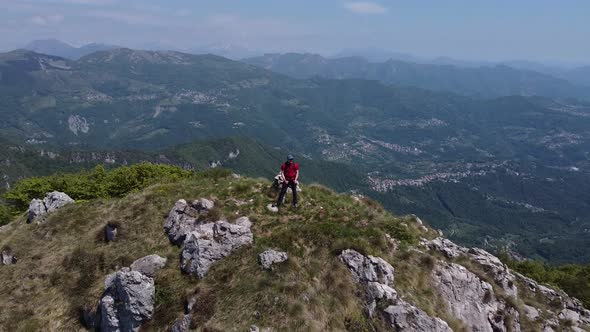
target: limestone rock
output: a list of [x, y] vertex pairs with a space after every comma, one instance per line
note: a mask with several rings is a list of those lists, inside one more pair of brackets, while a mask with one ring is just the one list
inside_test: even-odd
[[429, 241], [423, 239], [422, 244], [430, 249], [438, 251], [442, 253], [449, 258], [455, 258], [467, 253], [468, 249], [457, 245], [451, 241], [441, 237], [439, 237]]
[[191, 320], [191, 316], [189, 315], [184, 315], [183, 317], [176, 320], [172, 326], [170, 331], [173, 332], [188, 332], [190, 329]]
[[273, 264], [278, 263], [285, 262], [288, 258], [288, 256], [286, 252], [281, 252], [271, 249], [269, 249], [259, 254], [258, 259], [263, 268], [269, 270], [271, 269]]
[[30, 223], [34, 221], [38, 222], [42, 222], [41, 217], [48, 213], [52, 212], [59, 209], [68, 204], [74, 202], [74, 200], [66, 194], [62, 192], [55, 191], [47, 194], [43, 200], [33, 199], [30, 203], [28, 213], [28, 222]]
[[181, 255], [181, 269], [186, 273], [192, 274], [199, 278], [203, 278], [213, 264], [229, 255], [234, 251], [243, 246], [253, 243], [253, 235], [250, 229], [251, 223], [248, 218], [240, 218], [233, 224], [223, 221], [202, 225], [202, 227], [188, 234], [184, 243]]
[[393, 329], [403, 331], [429, 331], [452, 332], [447, 323], [440, 319], [431, 317], [423, 311], [399, 298], [397, 293], [393, 287], [394, 279], [394, 270], [392, 266], [384, 260], [380, 258], [371, 256], [365, 256], [353, 250], [349, 249], [343, 251], [340, 256], [340, 260], [346, 264], [354, 279], [365, 287], [367, 299], [367, 313], [371, 318], [378, 309], [377, 304], [387, 307], [380, 312]]
[[205, 198], [200, 198], [200, 199], [193, 201], [192, 206], [200, 212], [208, 211], [214, 208], [214, 202]]
[[433, 271], [433, 282], [442, 299], [446, 302], [451, 314], [456, 318], [461, 320], [467, 324], [469, 329], [473, 331], [492, 332], [506, 330], [505, 324], [507, 315], [512, 315], [515, 326], [512, 331], [520, 331], [520, 325], [518, 322], [518, 312], [508, 309], [505, 303], [495, 297], [492, 285], [482, 280], [463, 266], [456, 264], [438, 264]]
[[525, 314], [527, 318], [531, 321], [536, 321], [540, 316], [539, 310], [534, 307], [530, 306], [525, 304], [523, 307], [524, 314]]
[[66, 194], [62, 192], [55, 191], [47, 194], [43, 201], [47, 210], [47, 212], [51, 212], [56, 210], [70, 203], [74, 203], [74, 200]]
[[153, 278], [158, 270], [162, 268], [166, 265], [167, 259], [163, 257], [156, 255], [148, 255], [133, 262], [130, 266], [131, 271], [136, 271]]
[[101, 316], [100, 327], [100, 331], [111, 332], [119, 332], [138, 331], [143, 323], [153, 317], [155, 289], [153, 279], [137, 271], [133, 271], [128, 268], [124, 268], [108, 276], [105, 281], [105, 291], [103, 296], [100, 301], [100, 312]]
[[441, 332], [452, 332], [452, 330], [445, 321], [439, 318], [431, 317], [420, 309], [400, 299], [397, 304], [389, 306], [384, 310], [387, 320], [392, 328], [397, 331], [418, 332], [426, 331]]
[[3, 265], [9, 265], [16, 264], [17, 260], [17, 259], [7, 248], [0, 253], [0, 263]]
[[378, 282], [389, 286], [393, 286], [394, 278], [394, 268], [388, 263], [379, 257], [365, 256], [352, 249], [347, 249], [342, 252], [339, 259], [345, 263], [353, 275], [354, 280], [361, 283], [372, 282]]
[[175, 244], [181, 244], [185, 239], [187, 234], [195, 230], [198, 224], [196, 218], [198, 216], [198, 212], [190, 207], [184, 199], [179, 199], [169, 213], [164, 225], [164, 228], [171, 242]]
[[447, 239], [439, 237], [429, 241], [423, 239], [422, 244], [432, 250], [439, 251], [449, 258], [456, 258], [460, 256], [464, 256], [468, 257], [473, 261], [481, 265], [491, 274], [494, 279], [504, 290], [508, 295], [517, 296], [518, 291], [515, 282], [516, 277], [508, 268], [505, 264], [500, 261], [497, 257], [482, 249], [476, 248], [469, 249], [458, 245]]
[[478, 248], [472, 248], [468, 250], [469, 257], [474, 261], [478, 263], [485, 268], [485, 269], [503, 289], [508, 295], [516, 297], [518, 294], [518, 290], [515, 284], [516, 277], [500, 259], [486, 251]]
[[29, 205], [27, 222], [31, 223], [32, 222], [39, 217], [47, 213], [47, 210], [42, 200], [38, 199], [33, 199], [30, 203]]

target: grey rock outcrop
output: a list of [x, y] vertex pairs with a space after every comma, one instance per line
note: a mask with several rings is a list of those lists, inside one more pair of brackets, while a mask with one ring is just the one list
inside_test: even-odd
[[162, 268], [166, 265], [167, 259], [155, 254], [153, 255], [149, 255], [139, 259], [135, 261], [129, 266], [132, 271], [136, 271], [142, 273], [142, 274], [153, 278], [158, 270]]
[[181, 268], [183, 272], [202, 278], [206, 275], [212, 265], [218, 261], [226, 257], [239, 248], [253, 243], [253, 235], [250, 229], [251, 223], [247, 217], [238, 218], [234, 224], [221, 220], [209, 222], [202, 218], [207, 216], [207, 212], [214, 207], [214, 203], [209, 200], [202, 198], [189, 205], [184, 199], [179, 199], [169, 213], [164, 225], [164, 229], [172, 243], [182, 245], [181, 258]]
[[200, 198], [200, 199], [193, 201], [192, 206], [200, 212], [208, 211], [214, 208], [214, 202], [205, 198]]
[[512, 322], [512, 331], [520, 331], [519, 317], [518, 312], [496, 297], [492, 285], [484, 281], [461, 265], [444, 263], [436, 266], [433, 272], [433, 280], [435, 289], [438, 291], [442, 299], [447, 305], [452, 315], [469, 325], [468, 329], [472, 331], [490, 332], [507, 331], [506, 324]]
[[33, 199], [30, 203], [29, 205], [27, 222], [31, 223], [39, 217], [47, 213], [47, 210], [43, 202], [43, 200], [37, 199]]
[[258, 259], [259, 263], [261, 264], [264, 269], [269, 270], [271, 269], [273, 264], [280, 263], [285, 261], [289, 258], [286, 252], [282, 252], [271, 249], [269, 249], [259, 254]]
[[253, 243], [253, 235], [250, 229], [251, 223], [247, 217], [241, 217], [233, 224], [223, 221], [219, 221], [203, 225], [194, 231], [190, 232], [186, 237], [181, 254], [181, 269], [185, 272], [193, 275], [199, 278], [203, 278], [207, 273], [213, 264], [229, 255], [234, 251], [243, 246]]
[[153, 277], [156, 271], [164, 266], [166, 262], [165, 258], [155, 255], [149, 255], [135, 261], [130, 268], [123, 268], [116, 272], [109, 275], [105, 278], [105, 290], [99, 304], [98, 326], [100, 331], [109, 332], [119, 332], [138, 331], [143, 323], [151, 319], [153, 314], [154, 306], [155, 289]]
[[466, 248], [458, 245], [447, 239], [439, 237], [429, 241], [424, 240], [421, 244], [432, 250], [438, 251], [442, 253], [448, 258], [456, 258], [462, 256], [468, 257], [473, 261], [481, 265], [494, 279], [498, 285], [500, 285], [507, 294], [513, 296], [517, 296], [518, 290], [515, 284], [516, 277], [508, 268], [505, 264], [500, 261], [497, 257], [482, 249], [478, 248]]
[[458, 257], [467, 253], [468, 249], [464, 247], [459, 246], [454, 243], [446, 238], [439, 237], [429, 241], [428, 240], [424, 240], [420, 243], [432, 250], [438, 251], [445, 255], [448, 258], [454, 258]]
[[175, 244], [181, 244], [185, 239], [187, 234], [196, 229], [198, 225], [197, 219], [199, 212], [191, 207], [184, 199], [179, 199], [169, 213], [164, 225], [164, 229], [168, 236], [170, 241]]
[[39, 223], [43, 221], [43, 216], [54, 211], [59, 209], [68, 204], [74, 202], [74, 200], [66, 194], [62, 192], [55, 191], [47, 194], [43, 200], [33, 199], [30, 203], [28, 211], [28, 223], [37, 222]]
[[100, 312], [101, 316], [100, 327], [100, 331], [109, 332], [117, 332], [138, 331], [143, 323], [153, 317], [155, 289], [153, 279], [137, 271], [132, 271], [128, 268], [124, 268], [108, 276], [105, 281], [105, 292], [100, 302]]
[[530, 291], [539, 297], [545, 299], [546, 302], [559, 307], [559, 309], [556, 316], [545, 321], [545, 326], [548, 328], [557, 326], [559, 320], [570, 321], [573, 329], [582, 326], [590, 326], [590, 311], [585, 308], [580, 300], [571, 297], [561, 290], [556, 290], [538, 283], [532, 279], [518, 273], [514, 273], [517, 279], [525, 285], [528, 289]]
[[438, 318], [430, 316], [423, 311], [400, 298], [393, 287], [394, 283], [394, 268], [384, 260], [378, 257], [369, 256], [365, 256], [354, 250], [349, 249], [343, 251], [339, 257], [342, 262], [345, 263], [352, 275], [354, 280], [365, 287], [367, 299], [367, 312], [370, 317], [374, 316], [377, 310], [377, 302], [386, 307], [380, 312], [393, 330], [417, 332], [424, 331], [450, 332], [452, 331], [446, 322]]
[[198, 229], [203, 224], [207, 223], [207, 212], [213, 209], [215, 203], [205, 198], [201, 198], [192, 202], [190, 205], [185, 199], [179, 199], [169, 213], [164, 225], [164, 229], [172, 243], [178, 245], [182, 244], [185, 240], [188, 234]]
[[190, 330], [191, 319], [191, 315], [184, 315], [184, 316], [176, 320], [172, 326], [170, 330], [172, 332], [186, 332]]
[[17, 258], [12, 254], [10, 250], [6, 249], [0, 253], [0, 263], [3, 265], [9, 265], [16, 264], [17, 260]]
[[369, 256], [365, 256], [354, 250], [349, 249], [342, 251], [340, 258], [347, 266], [353, 275], [354, 280], [361, 283], [370, 282], [378, 282], [389, 286], [393, 286], [394, 278], [394, 268], [384, 260], [378, 257]]
[[384, 309], [390, 325], [392, 327], [397, 331], [409, 331], [413, 332], [430, 331], [436, 332], [443, 331], [452, 331], [445, 321], [439, 318], [433, 318], [429, 316], [422, 310], [402, 300], [398, 300], [398, 304], [390, 306]]

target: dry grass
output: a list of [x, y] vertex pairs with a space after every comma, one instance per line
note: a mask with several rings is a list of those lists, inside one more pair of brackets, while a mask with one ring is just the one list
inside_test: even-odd
[[[275, 215], [265, 209], [268, 202], [266, 183], [250, 179], [202, 179], [172, 184], [156, 185], [120, 199], [92, 201], [70, 205], [51, 215], [44, 225], [28, 225], [21, 219], [15, 222], [12, 229], [0, 235], [0, 247], [9, 246], [19, 258], [18, 265], [0, 267], [0, 279], [4, 282], [0, 291], [0, 331], [70, 331], [83, 330], [79, 319], [82, 308], [95, 308], [102, 291], [105, 276], [141, 257], [155, 253], [169, 258], [169, 263], [156, 277], [156, 306], [154, 319], [146, 326], [146, 330], [166, 330], [183, 312], [185, 299], [199, 289], [202, 309], [193, 314], [193, 322], [199, 330], [242, 331], [253, 324], [278, 330], [341, 330], [370, 331], [376, 329], [363, 313], [363, 297], [347, 270], [336, 258], [340, 250], [351, 247], [366, 253], [385, 256], [388, 249], [384, 229], [395, 229], [400, 221], [387, 213], [378, 205], [355, 201], [347, 195], [338, 195], [320, 186], [307, 186], [301, 197], [300, 209], [295, 211], [288, 208]], [[178, 264], [179, 248], [170, 244], [163, 231], [164, 218], [178, 198], [192, 200], [200, 197], [212, 198], [216, 204], [214, 215], [232, 220], [243, 215], [249, 216], [253, 222], [255, 244], [236, 253], [213, 267], [207, 277], [200, 281], [181, 273]], [[257, 254], [269, 247], [287, 250], [290, 259], [273, 271], [263, 271], [256, 262]], [[104, 243], [104, 227], [108, 224], [118, 225], [117, 241]], [[238, 206], [235, 200], [252, 202]]]

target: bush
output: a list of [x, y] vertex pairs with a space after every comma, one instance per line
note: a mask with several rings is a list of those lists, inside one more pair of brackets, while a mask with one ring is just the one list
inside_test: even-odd
[[173, 182], [194, 177], [194, 172], [185, 170], [176, 166], [143, 163], [130, 166], [121, 167], [108, 171], [102, 166], [96, 166], [93, 170], [76, 173], [55, 175], [43, 177], [36, 177], [25, 179], [19, 182], [9, 191], [5, 195], [6, 200], [19, 211], [25, 211], [33, 198], [43, 198], [47, 192], [56, 191], [61, 191], [66, 193], [75, 200], [85, 200], [99, 198], [121, 197], [131, 192], [136, 191], [156, 183]]
[[11, 208], [9, 206], [2, 204], [0, 204], [0, 226], [4, 225], [10, 222], [13, 216], [13, 212]]
[[557, 286], [563, 290], [569, 295], [580, 299], [586, 307], [590, 306], [590, 265], [575, 264], [571, 264], [556, 266], [533, 260], [517, 261], [510, 259], [508, 255], [504, 253], [499, 255], [504, 262], [512, 269], [541, 283]]

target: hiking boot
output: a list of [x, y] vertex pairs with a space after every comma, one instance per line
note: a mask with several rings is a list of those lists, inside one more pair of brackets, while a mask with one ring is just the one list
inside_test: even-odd
[[293, 204], [293, 208], [297, 209], [298, 208], [298, 204]]

